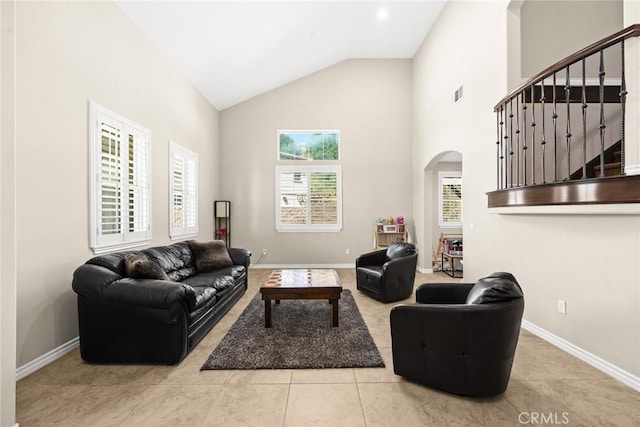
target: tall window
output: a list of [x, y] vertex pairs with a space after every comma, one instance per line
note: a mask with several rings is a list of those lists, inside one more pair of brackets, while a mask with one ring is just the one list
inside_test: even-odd
[[460, 172], [438, 172], [439, 182], [439, 227], [462, 228], [462, 176]]
[[90, 244], [95, 253], [144, 245], [151, 241], [150, 147], [151, 131], [94, 103], [90, 102], [89, 106], [90, 152], [91, 159], [90, 166], [91, 183], [90, 188], [91, 231]]
[[340, 231], [342, 227], [342, 199], [341, 166], [337, 165], [329, 166], [315, 166], [297, 165], [295, 166], [276, 166], [276, 227], [278, 231]]
[[170, 239], [176, 239], [197, 236], [198, 230], [198, 155], [191, 151], [177, 144], [170, 142], [169, 164], [170, 174]]

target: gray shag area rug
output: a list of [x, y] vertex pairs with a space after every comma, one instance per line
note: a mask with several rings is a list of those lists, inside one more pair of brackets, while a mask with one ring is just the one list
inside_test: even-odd
[[272, 328], [264, 328], [264, 302], [258, 292], [201, 368], [201, 370], [246, 369], [302, 369], [327, 368], [384, 367], [384, 362], [363, 319], [350, 290], [343, 290], [339, 304], [339, 327], [331, 327], [332, 305], [326, 300], [282, 300], [280, 304], [272, 303]]

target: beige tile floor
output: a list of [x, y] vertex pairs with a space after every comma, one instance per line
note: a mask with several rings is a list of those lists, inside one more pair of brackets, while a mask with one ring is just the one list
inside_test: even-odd
[[[21, 427], [40, 426], [339, 426], [515, 426], [523, 425], [640, 426], [640, 394], [586, 364], [527, 332], [522, 332], [509, 386], [504, 395], [483, 399], [462, 398], [405, 381], [393, 374], [388, 317], [393, 304], [382, 304], [355, 291], [354, 270], [338, 270], [345, 288], [351, 290], [386, 363], [386, 368], [306, 370], [199, 371], [200, 367], [256, 292], [270, 270], [251, 269], [249, 291], [180, 364], [175, 366], [108, 366], [84, 364], [76, 350], [18, 382], [17, 387], [17, 419]], [[441, 273], [433, 275], [417, 274], [416, 283], [454, 281]]]

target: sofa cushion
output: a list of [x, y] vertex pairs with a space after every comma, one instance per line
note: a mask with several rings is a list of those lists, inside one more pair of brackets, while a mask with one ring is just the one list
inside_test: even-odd
[[211, 271], [213, 272], [200, 273], [186, 279], [181, 283], [187, 284], [195, 288], [204, 287], [209, 287], [214, 288], [219, 291], [226, 289], [234, 285], [235, 281], [233, 277], [229, 275], [223, 274], [219, 271]]
[[196, 242], [189, 242], [192, 249], [196, 267], [198, 272], [207, 272], [233, 265], [233, 263], [224, 242], [220, 240], [216, 240], [202, 243]]
[[505, 301], [523, 297], [523, 294], [517, 282], [504, 275], [486, 277], [478, 280], [471, 289], [466, 299], [466, 304], [480, 304]]
[[187, 242], [179, 242], [171, 245], [148, 248], [142, 251], [150, 259], [157, 263], [173, 281], [181, 281], [185, 278], [191, 276], [196, 273], [192, 250]]
[[131, 253], [124, 256], [125, 272], [128, 278], [141, 278], [161, 280], [170, 280], [162, 268], [156, 263], [143, 254], [139, 254]]
[[128, 254], [133, 253], [141, 253], [136, 251], [137, 252], [130, 252], [114, 253], [97, 256], [90, 259], [85, 263], [89, 264], [94, 265], [106, 268], [115, 273], [121, 276], [126, 276], [124, 261], [124, 257]]
[[196, 298], [195, 308], [198, 309], [206, 305], [209, 305], [216, 300], [217, 289], [213, 288], [214, 287], [202, 286], [203, 287], [191, 286], [194, 290]]

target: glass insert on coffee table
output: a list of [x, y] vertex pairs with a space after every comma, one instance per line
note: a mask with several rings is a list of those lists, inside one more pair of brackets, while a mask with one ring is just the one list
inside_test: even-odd
[[275, 300], [277, 305], [281, 300], [292, 299], [327, 299], [332, 305], [332, 327], [338, 327], [338, 301], [341, 295], [342, 287], [337, 271], [330, 269], [282, 269], [273, 271], [267, 281], [261, 286], [260, 291], [265, 302], [265, 327], [269, 329], [272, 325], [271, 316], [271, 301]]

